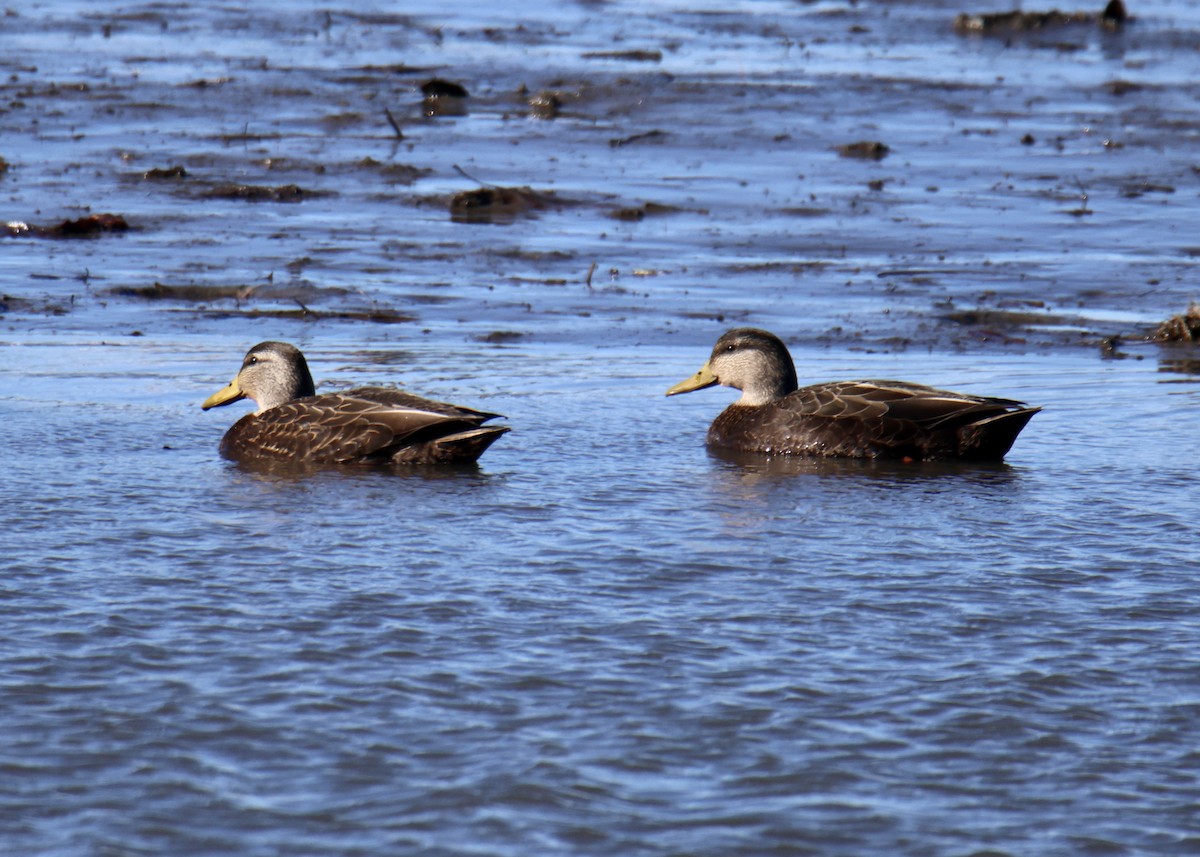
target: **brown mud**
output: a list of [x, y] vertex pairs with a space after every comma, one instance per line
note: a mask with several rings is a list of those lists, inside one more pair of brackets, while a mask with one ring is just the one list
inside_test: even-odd
[[1017, 10], [1005, 12], [978, 14], [962, 13], [955, 18], [955, 29], [964, 33], [994, 36], [1002, 36], [1079, 25], [1098, 26], [1110, 31], [1115, 31], [1124, 26], [1129, 19], [1123, 0], [1111, 0], [1099, 13], [1092, 13], [1083, 11], [1065, 12], [1054, 9], [1047, 11], [1031, 11]]
[[1192, 304], [1185, 313], [1173, 316], [1162, 323], [1153, 331], [1149, 338], [1158, 342], [1191, 343], [1200, 342], [1200, 305]]
[[[410, 15], [297, 6], [285, 10], [161, 7], [13, 9], [4, 21], [14, 48], [0, 62], [0, 123], [7, 169], [0, 176], [8, 234], [91, 241], [5, 241], [7, 325], [67, 314], [78, 328], [134, 327], [172, 334], [186, 305], [223, 305], [187, 324], [228, 317], [288, 323], [412, 318], [447, 341], [477, 340], [499, 330], [572, 346], [678, 338], [707, 343], [719, 318], [777, 328], [791, 343], [873, 350], [1097, 348], [1108, 336], [1145, 340], [1164, 317], [1195, 298], [1195, 241], [1188, 226], [1200, 217], [1200, 134], [1192, 60], [1200, 48], [1199, 15], [1183, 3], [1142, 3], [1117, 27], [1099, 10], [1035, 28], [1055, 38], [965, 39], [952, 2], [891, 4], [773, 5], [738, 11], [676, 9], [631, 17], [599, 5], [566, 6], [542, 20], [450, 9]], [[1029, 27], [1031, 11], [984, 18], [984, 31]], [[296, 289], [277, 298], [248, 283]]]

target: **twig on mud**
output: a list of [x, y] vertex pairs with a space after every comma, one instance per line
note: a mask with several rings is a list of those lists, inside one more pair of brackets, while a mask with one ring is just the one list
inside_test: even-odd
[[403, 139], [404, 137], [402, 130], [398, 122], [388, 108], [384, 107], [384, 112], [386, 119], [394, 131], [397, 139]]
[[240, 310], [243, 303], [249, 301], [253, 296], [256, 290], [255, 285], [246, 285], [236, 291], [234, 295], [235, 307]]
[[1065, 213], [1075, 217], [1079, 217], [1090, 216], [1093, 212], [1089, 209], [1088, 204], [1089, 196], [1086, 188], [1076, 176], [1074, 179], [1080, 190], [1081, 207], [1066, 210]]
[[1089, 196], [1086, 188], [1082, 182], [1078, 177], [1074, 177], [1074, 180], [1079, 188], [1082, 205], [1082, 211], [1086, 212], [1088, 209], [1088, 202]]
[[485, 187], [499, 188], [501, 186], [498, 185], [482, 181], [468, 173], [457, 164], [453, 164], [453, 169], [467, 179]]

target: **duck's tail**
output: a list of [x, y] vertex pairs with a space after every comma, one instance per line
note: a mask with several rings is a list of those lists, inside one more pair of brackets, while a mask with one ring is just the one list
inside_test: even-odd
[[419, 464], [453, 462], [474, 462], [486, 451], [489, 446], [503, 434], [511, 430], [506, 426], [472, 428], [428, 440], [405, 446], [394, 453], [390, 460], [396, 464]]
[[1006, 455], [1020, 433], [1034, 415], [1040, 411], [1041, 407], [1025, 407], [995, 415], [961, 426], [958, 431], [959, 443], [959, 454], [963, 459], [1000, 461]]

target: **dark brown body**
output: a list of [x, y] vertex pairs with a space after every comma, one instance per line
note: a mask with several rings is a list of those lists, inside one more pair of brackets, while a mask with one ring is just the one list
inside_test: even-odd
[[506, 427], [486, 427], [481, 424], [497, 415], [430, 400], [389, 388], [361, 388], [353, 390], [299, 398], [238, 420], [223, 437], [219, 451], [224, 457], [239, 461], [287, 461], [320, 464], [415, 464], [476, 461], [499, 436], [510, 430]]
[[969, 396], [896, 381], [849, 381], [814, 385], [798, 389], [781, 398], [763, 405], [731, 405], [717, 417], [708, 431], [707, 443], [714, 447], [767, 454], [867, 458], [955, 459], [989, 461], [1001, 460], [1037, 409], [1011, 400]]

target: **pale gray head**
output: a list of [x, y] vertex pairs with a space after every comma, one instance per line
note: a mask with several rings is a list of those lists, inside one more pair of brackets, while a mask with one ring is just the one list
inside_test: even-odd
[[767, 331], [751, 328], [736, 328], [728, 331], [719, 338], [707, 363], [693, 376], [669, 389], [666, 395], [674, 395], [718, 384], [742, 390], [743, 395], [736, 404], [749, 406], [766, 404], [797, 390], [798, 384], [792, 359], [784, 343], [777, 337]]
[[238, 374], [230, 384], [207, 399], [201, 407], [205, 410], [245, 398], [251, 399], [257, 403], [259, 413], [296, 398], [314, 395], [315, 387], [304, 357], [296, 347], [285, 342], [267, 341], [256, 345], [248, 351]]

